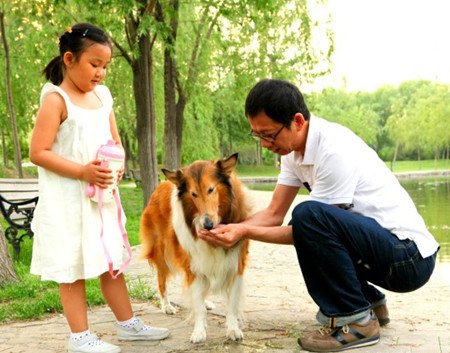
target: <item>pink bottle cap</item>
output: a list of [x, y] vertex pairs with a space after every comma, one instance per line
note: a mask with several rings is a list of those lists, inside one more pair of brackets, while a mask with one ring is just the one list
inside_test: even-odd
[[102, 145], [99, 150], [98, 153], [106, 157], [118, 159], [123, 159], [124, 157], [124, 153], [121, 149], [116, 146], [114, 140], [108, 140], [106, 145]]

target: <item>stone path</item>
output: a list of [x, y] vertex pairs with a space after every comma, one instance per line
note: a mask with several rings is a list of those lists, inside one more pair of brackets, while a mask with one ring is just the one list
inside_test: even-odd
[[[207, 343], [193, 345], [189, 341], [192, 325], [187, 319], [189, 315], [183, 297], [179, 279], [175, 279], [169, 289], [174, 303], [180, 308], [176, 315], [168, 316], [161, 313], [156, 302], [133, 302], [133, 307], [137, 315], [147, 323], [157, 326], [168, 327], [171, 331], [169, 338], [160, 342], [118, 342], [115, 336], [114, 318], [108, 307], [95, 307], [89, 313], [89, 319], [92, 330], [109, 342], [120, 345], [123, 353], [168, 352], [300, 352], [295, 340], [302, 330], [311, 331], [319, 326], [314, 319], [317, 307], [307, 293], [293, 247], [252, 242], [250, 250], [251, 261], [246, 276], [246, 293], [243, 314], [245, 321], [243, 342], [227, 342], [225, 335], [225, 312], [223, 298], [211, 297], [217, 308], [208, 313]], [[438, 264], [430, 281], [422, 288], [412, 293], [402, 294], [388, 292], [387, 296], [391, 319], [391, 323], [381, 330], [382, 339], [377, 345], [358, 350], [360, 352], [450, 352], [450, 264]], [[0, 353], [32, 353], [67, 352], [68, 327], [63, 315], [53, 315], [37, 321], [22, 321], [0, 325]], [[133, 262], [127, 272], [131, 287], [147, 283], [156, 289], [154, 273], [145, 262]], [[264, 207], [269, 201], [271, 193], [252, 191], [257, 206]], [[134, 252], [139, 254], [139, 247], [134, 247]], [[297, 203], [305, 198], [298, 196]]]

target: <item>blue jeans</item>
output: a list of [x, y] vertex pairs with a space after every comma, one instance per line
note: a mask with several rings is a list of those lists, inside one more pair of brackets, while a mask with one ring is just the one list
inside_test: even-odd
[[429, 279], [433, 271], [437, 252], [432, 257], [422, 258], [414, 242], [409, 240], [399, 240], [396, 236], [380, 226], [374, 219], [355, 214], [337, 207], [314, 201], [305, 201], [296, 206], [292, 214], [293, 237], [298, 259], [309, 294], [320, 308], [317, 318], [320, 323], [330, 326], [343, 326], [367, 316], [371, 309], [386, 302], [385, 295], [368, 282], [395, 292], [410, 292], [424, 285]]

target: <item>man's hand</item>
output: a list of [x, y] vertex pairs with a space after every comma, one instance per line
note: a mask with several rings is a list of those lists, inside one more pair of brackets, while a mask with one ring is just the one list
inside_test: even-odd
[[234, 246], [238, 241], [242, 239], [246, 232], [244, 225], [240, 224], [226, 224], [228, 225], [219, 224], [217, 227], [209, 231], [204, 229], [200, 229], [198, 233], [199, 238], [204, 240], [210, 244], [215, 247], [222, 247], [228, 249]]

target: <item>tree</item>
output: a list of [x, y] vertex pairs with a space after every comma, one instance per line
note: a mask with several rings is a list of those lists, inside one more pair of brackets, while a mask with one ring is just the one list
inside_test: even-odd
[[18, 278], [13, 265], [12, 259], [10, 255], [7, 243], [1, 225], [0, 226], [0, 259], [2, 259], [0, 262], [0, 287], [9, 282], [17, 280]]
[[75, 21], [79, 23], [78, 14], [85, 21], [94, 23], [109, 32], [114, 45], [132, 70], [132, 83], [136, 113], [136, 128], [135, 135], [137, 135], [139, 160], [142, 181], [144, 206], [148, 203], [151, 194], [158, 184], [158, 179], [156, 145], [156, 124], [154, 94], [153, 62], [153, 47], [158, 33], [154, 26], [153, 17], [157, 0], [115, 1], [100, 3], [94, 3], [90, 1], [59, 1], [61, 8], [72, 17]]
[[147, 1], [145, 0], [139, 0], [140, 7], [137, 12], [130, 11], [126, 17], [126, 29], [128, 44], [132, 50], [137, 50], [139, 54], [134, 57], [130, 56], [116, 40], [114, 42], [126, 60], [132, 68], [133, 74], [133, 82], [134, 96], [136, 104], [136, 132], [138, 141], [140, 166], [144, 197], [144, 206], [148, 203], [150, 196], [157, 185], [158, 181], [156, 146], [156, 125], [154, 97], [153, 70], [153, 62], [152, 49], [156, 34], [152, 36], [148, 27], [142, 24], [155, 10], [156, 0]]
[[[209, 55], [213, 63], [210, 80], [204, 89], [213, 93], [204, 96], [204, 100], [211, 97], [215, 108], [213, 112], [222, 150], [230, 150], [233, 145], [245, 150], [252, 141], [247, 135], [249, 127], [244, 114], [244, 100], [251, 87], [259, 80], [265, 78], [276, 78], [285, 79], [292, 82], [300, 87], [327, 72], [330, 56], [333, 51], [333, 41], [328, 20], [318, 21], [314, 18], [318, 13], [313, 15], [304, 1], [293, 0], [284, 2], [276, 1], [249, 1], [223, 2], [218, 10], [220, 14], [217, 25], [212, 35], [215, 41]], [[260, 143], [253, 142], [256, 157], [262, 155]], [[325, 46], [320, 48], [311, 44], [320, 36]], [[323, 8], [318, 7], [321, 16], [326, 15], [327, 11], [324, 4]]]
[[[180, 68], [177, 64], [177, 43], [179, 23], [180, 4], [178, 0], [170, 0], [164, 8], [161, 1], [157, 2], [156, 18], [164, 29], [163, 41], [164, 47], [164, 90], [165, 104], [164, 143], [163, 147], [164, 164], [167, 169], [172, 170], [181, 167], [181, 156], [183, 136], [184, 116], [184, 112], [193, 88], [197, 83], [200, 61], [202, 58], [202, 50], [207, 44], [211, 36], [212, 31], [217, 22], [219, 12], [207, 1], [200, 10], [194, 11], [200, 13], [200, 17], [197, 25], [192, 24], [193, 30], [193, 42], [189, 51], [189, 57], [186, 62], [188, 69], [183, 79]], [[194, 7], [190, 6], [190, 14], [192, 15]], [[188, 13], [188, 8], [184, 10]]]
[[2, 42], [4, 50], [5, 56], [5, 72], [6, 86], [8, 106], [10, 115], [14, 145], [14, 158], [16, 169], [18, 173], [19, 178], [23, 178], [22, 161], [21, 151], [17, 126], [16, 114], [15, 114], [13, 98], [11, 84], [11, 74], [10, 65], [9, 48], [6, 36], [4, 12], [5, 10], [3, 2], [2, 7], [0, 11], [0, 31], [2, 38]]

